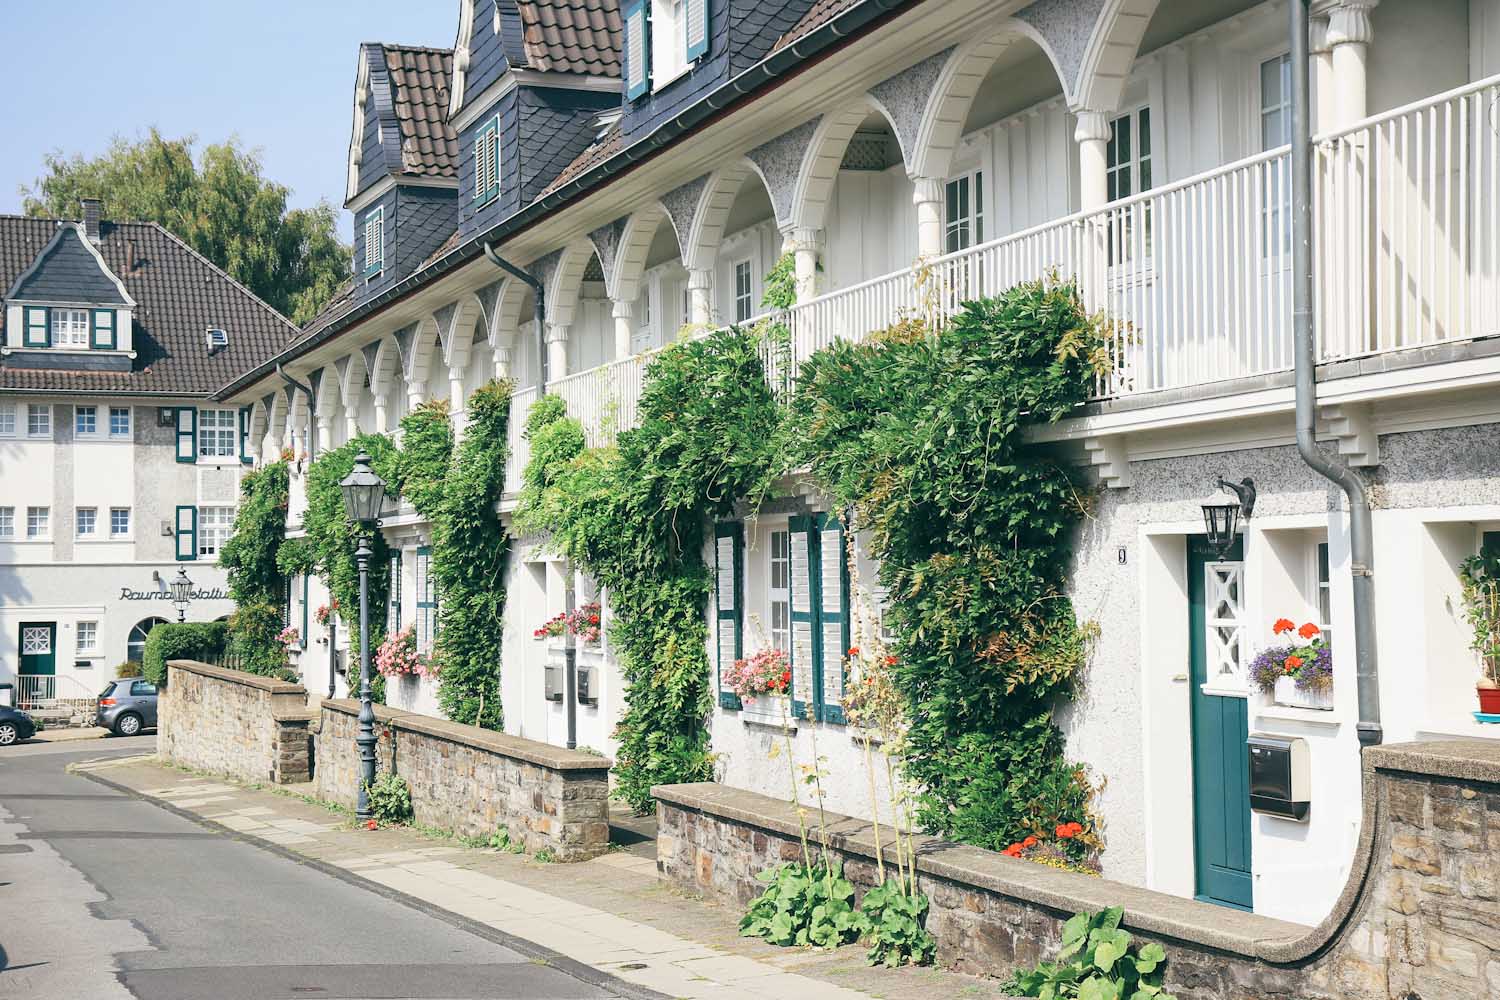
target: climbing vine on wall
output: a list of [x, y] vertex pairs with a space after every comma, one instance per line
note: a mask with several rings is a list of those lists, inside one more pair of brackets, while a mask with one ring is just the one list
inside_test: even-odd
[[648, 366], [639, 406], [640, 425], [619, 435], [617, 448], [585, 450], [582, 432], [558, 399], [545, 398], [532, 407], [526, 431], [533, 448], [516, 525], [523, 531], [548, 530], [555, 550], [591, 574], [608, 591], [613, 615], [610, 636], [627, 685], [626, 708], [617, 726], [616, 793], [639, 812], [650, 808], [652, 784], [705, 780], [712, 774], [705, 721], [711, 708], [705, 610], [711, 580], [703, 555], [708, 518], [728, 513], [738, 498], [754, 500], [767, 492], [785, 453], [781, 414], [767, 386], [756, 336], [728, 329], [666, 347]]
[[420, 512], [430, 518], [441, 497], [444, 483], [452, 455], [454, 438], [447, 400], [429, 400], [418, 405], [401, 419], [401, 446], [391, 460], [392, 477], [387, 489], [405, 498]]
[[228, 633], [229, 649], [243, 668], [259, 674], [271, 674], [285, 666], [285, 647], [276, 639], [281, 627], [280, 606], [283, 595], [283, 577], [277, 565], [277, 553], [284, 540], [289, 491], [289, 471], [286, 461], [279, 461], [248, 473], [241, 480], [240, 501], [231, 536], [220, 553], [219, 564], [227, 569], [229, 593], [237, 609], [230, 617]]
[[1071, 285], [1032, 283], [969, 305], [937, 335], [919, 321], [904, 321], [860, 344], [836, 343], [812, 356], [801, 368], [792, 418], [802, 455], [841, 510], [852, 511], [857, 527], [868, 529], [890, 603], [886, 616], [898, 662], [894, 676], [905, 697], [910, 728], [903, 756], [907, 777], [920, 791], [919, 820], [932, 832], [997, 850], [1029, 833], [1048, 833], [1063, 821], [1088, 820], [1091, 787], [1083, 768], [1069, 760], [1051, 713], [1084, 664], [1093, 628], [1079, 623], [1058, 582], [1065, 578], [1074, 526], [1086, 510], [1087, 498], [1069, 467], [1024, 442], [1026, 425], [1058, 419], [1089, 396], [1095, 374], [1110, 363], [1098, 322], [1085, 314]]

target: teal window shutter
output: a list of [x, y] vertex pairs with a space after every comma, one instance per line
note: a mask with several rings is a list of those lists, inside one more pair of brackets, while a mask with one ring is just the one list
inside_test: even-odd
[[685, 27], [686, 47], [686, 58], [690, 62], [707, 54], [709, 33], [709, 0], [687, 0], [685, 10], [686, 23]]
[[248, 465], [253, 463], [253, 458], [249, 452], [249, 433], [251, 417], [251, 407], [245, 406], [239, 408], [239, 429], [240, 459], [242, 463]]
[[115, 320], [115, 310], [101, 309], [95, 309], [90, 312], [90, 343], [92, 349], [103, 349], [112, 350], [116, 348]]
[[383, 205], [366, 214], [364, 225], [365, 253], [364, 275], [368, 275], [380, 272], [383, 268], [385, 251], [383, 209]]
[[649, 0], [627, 0], [624, 7], [626, 74], [626, 96], [628, 100], [636, 100], [650, 90], [650, 19]]
[[474, 143], [474, 201], [480, 203], [488, 202], [498, 196], [500, 168], [499, 163], [499, 115], [480, 128], [476, 135]]
[[176, 461], [180, 463], [195, 463], [197, 458], [196, 449], [197, 416], [196, 409], [192, 407], [178, 407], [174, 414], [176, 426]]
[[817, 678], [817, 717], [826, 722], [844, 724], [846, 720], [843, 704], [846, 660], [851, 641], [849, 603], [849, 576], [843, 525], [837, 515], [824, 513], [816, 515], [818, 568], [817, 577], [819, 618], [818, 641], [820, 669]]
[[421, 546], [416, 549], [416, 626], [415, 635], [418, 653], [429, 653], [433, 646], [437, 625], [438, 599], [431, 569], [431, 546]]
[[817, 576], [815, 570], [817, 537], [813, 529], [813, 518], [806, 516], [792, 516], [788, 523], [790, 548], [791, 694], [792, 715], [796, 718], [809, 718], [809, 706], [815, 703], [816, 693], [817, 633], [816, 628], [817, 608], [815, 594]]
[[715, 525], [715, 557], [716, 653], [718, 701], [722, 708], [738, 710], [742, 707], [741, 699], [725, 684], [725, 678], [735, 661], [744, 657], [743, 630], [744, 596], [743, 591], [743, 558], [744, 543], [743, 524], [739, 522], [722, 522]]
[[195, 506], [179, 505], [175, 509], [175, 525], [176, 557], [177, 561], [195, 561], [197, 557], [198, 510]]
[[45, 307], [25, 307], [24, 312], [23, 347], [51, 347], [50, 339], [49, 310]]
[[301, 651], [305, 651], [308, 647], [309, 635], [310, 574], [303, 573], [302, 602], [302, 623], [299, 635]]

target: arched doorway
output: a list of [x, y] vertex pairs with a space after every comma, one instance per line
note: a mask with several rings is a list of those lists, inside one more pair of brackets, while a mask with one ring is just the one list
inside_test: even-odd
[[127, 660], [138, 663], [143, 660], [145, 642], [152, 628], [159, 624], [167, 624], [167, 620], [160, 617], [150, 617], [138, 622], [129, 632], [127, 644]]

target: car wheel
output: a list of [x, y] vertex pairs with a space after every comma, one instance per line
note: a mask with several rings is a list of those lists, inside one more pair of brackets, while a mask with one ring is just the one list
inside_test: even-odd
[[115, 725], [115, 733], [120, 736], [135, 736], [141, 731], [142, 725], [141, 717], [132, 713], [125, 713], [118, 718]]
[[12, 722], [0, 722], [0, 746], [8, 746], [17, 742], [19, 735], [18, 727]]

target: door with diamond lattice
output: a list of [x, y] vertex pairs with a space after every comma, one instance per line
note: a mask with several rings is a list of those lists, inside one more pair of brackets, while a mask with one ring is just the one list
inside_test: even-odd
[[1247, 703], [1244, 669], [1250, 657], [1246, 645], [1244, 561], [1239, 540], [1221, 559], [1204, 538], [1193, 538], [1188, 545], [1188, 573], [1190, 608], [1191, 713], [1196, 894], [1202, 900], [1250, 910], [1252, 903], [1251, 850], [1248, 778]]

